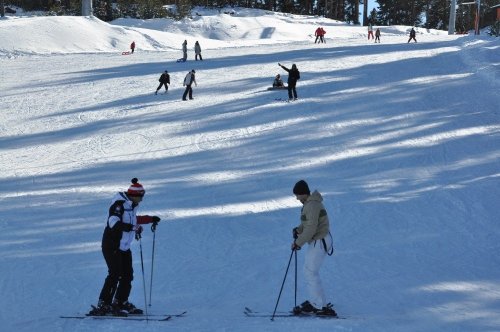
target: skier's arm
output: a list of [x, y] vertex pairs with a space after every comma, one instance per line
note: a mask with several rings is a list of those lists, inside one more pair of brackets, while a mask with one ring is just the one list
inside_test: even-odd
[[286, 71], [289, 72], [290, 70], [284, 66], [279, 63], [277, 64]]
[[157, 223], [161, 220], [159, 217], [155, 216], [143, 215], [145, 216], [137, 216], [137, 224], [147, 224], [156, 222]]

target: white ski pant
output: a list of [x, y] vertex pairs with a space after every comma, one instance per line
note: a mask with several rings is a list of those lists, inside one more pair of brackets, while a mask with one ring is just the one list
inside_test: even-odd
[[308, 245], [305, 255], [304, 270], [304, 275], [309, 294], [309, 300], [313, 305], [315, 307], [319, 309], [326, 305], [326, 299], [321, 280], [319, 275], [319, 271], [326, 256], [327, 255], [321, 240], [317, 240]]

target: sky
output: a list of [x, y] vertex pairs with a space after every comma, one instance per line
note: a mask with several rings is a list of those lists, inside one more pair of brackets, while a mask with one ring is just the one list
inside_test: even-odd
[[[6, 331], [195, 331], [494, 331], [500, 329], [500, 274], [498, 213], [500, 144], [499, 101], [499, 39], [486, 36], [448, 36], [446, 31], [417, 29], [417, 43], [407, 43], [409, 26], [383, 27], [380, 45], [367, 39], [366, 28], [320, 18], [240, 9], [233, 16], [201, 10], [192, 20], [118, 20], [109, 24], [89, 17], [7, 17], [0, 20], [0, 178], [2, 182], [0, 193], [0, 295], [0, 322]], [[320, 274], [328, 297], [343, 320], [247, 317], [243, 313], [245, 307], [270, 314], [276, 304], [290, 254], [293, 227], [298, 225], [301, 205], [292, 194], [293, 184], [302, 178], [322, 194], [330, 219], [336, 253], [326, 259]], [[141, 241], [133, 243], [134, 279], [130, 301], [154, 314], [187, 312], [186, 316], [165, 322], [63, 319], [59, 316], [83, 316], [96, 301], [107, 271], [99, 247], [109, 205], [114, 194], [127, 189], [135, 176], [147, 190], [139, 212], [163, 218], [154, 234], [146, 227]], [[267, 91], [277, 73], [288, 76], [277, 64], [299, 67], [298, 101], [287, 103], [287, 91]], [[277, 310], [285, 313], [295, 305], [293, 262]], [[194, 101], [181, 101], [184, 75], [195, 68]], [[298, 303], [309, 298], [302, 272], [304, 251], [298, 252]], [[168, 69], [172, 83], [167, 91], [154, 95], [161, 72]], [[325, 44], [314, 44], [314, 31], [319, 24], [327, 31]], [[188, 40], [188, 62], [177, 64], [183, 40]], [[204, 61], [194, 61], [193, 42], [200, 41]], [[134, 55], [122, 55], [133, 40], [137, 46]]]

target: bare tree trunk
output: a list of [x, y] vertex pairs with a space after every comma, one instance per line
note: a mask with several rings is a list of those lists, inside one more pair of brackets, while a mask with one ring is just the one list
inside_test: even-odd
[[4, 0], [0, 0], [0, 17], [4, 17], [5, 15], [5, 4]]
[[368, 26], [368, 0], [364, 0], [363, 3], [363, 26]]

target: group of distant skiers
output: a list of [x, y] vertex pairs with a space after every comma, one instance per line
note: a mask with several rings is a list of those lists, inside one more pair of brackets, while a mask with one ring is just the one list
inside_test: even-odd
[[[192, 85], [198, 86], [197, 85], [195, 74], [197, 72], [193, 69], [187, 73], [182, 84], [186, 87], [182, 97], [182, 100], [186, 101], [188, 96], [190, 100], [194, 99], [193, 94]], [[170, 84], [170, 76], [167, 69], [161, 75], [159, 79], [160, 84], [158, 86], [155, 92], [155, 96], [163, 85], [166, 93], [168, 90], [168, 84]]]
[[[273, 83], [273, 88], [278, 89], [288, 89], [288, 94], [289, 100], [297, 100], [298, 96], [297, 95], [296, 86], [297, 82], [300, 78], [300, 73], [295, 64], [289, 69], [279, 63], [277, 64], [289, 73], [288, 80], [288, 86], [285, 86], [281, 78], [280, 74], [277, 74]], [[195, 75], [195, 71], [194, 69], [187, 73], [182, 84], [186, 87], [181, 100], [194, 99], [192, 85], [197, 86]], [[164, 87], [166, 93], [168, 90], [170, 82], [170, 77], [167, 70], [161, 74], [159, 81], [160, 83], [155, 92], [155, 96], [161, 88]], [[367, 28], [368, 30], [368, 40], [373, 39], [375, 43], [380, 43], [380, 39], [381, 33], [380, 28], [376, 29], [374, 35], [372, 23], [369, 23]], [[315, 43], [326, 43], [324, 37], [326, 32], [322, 27], [318, 27], [315, 32]], [[194, 49], [195, 53], [195, 61], [202, 60], [201, 52], [201, 47], [198, 41], [196, 41]], [[183, 62], [187, 61], [187, 40], [183, 40], [182, 47], [183, 57], [176, 61]], [[416, 41], [416, 32], [414, 28], [410, 30], [408, 43], [412, 40]], [[135, 45], [135, 41], [130, 45], [131, 53], [134, 53]]]
[[[198, 61], [198, 56], [201, 62], [203, 60], [201, 54], [201, 47], [198, 41], [196, 41], [195, 44], [194, 48], [195, 54], [195, 61]], [[177, 61], [179, 62], [186, 62], [187, 60], [187, 40], [185, 40], [182, 45], [183, 58], [182, 56], [182, 58]]]
[[[368, 40], [374, 39], [375, 44], [376, 43], [380, 43], [381, 32], [380, 28], [377, 28], [374, 33], [373, 29], [373, 25], [369, 22], [367, 29], [368, 27]], [[315, 36], [316, 38], [314, 43], [326, 43], [324, 36], [325, 36], [326, 32], [323, 28], [324, 27], [318, 27], [315, 32]], [[408, 43], [412, 40], [416, 41], [417, 43], [416, 36], [416, 32], [414, 28], [412, 28], [409, 33], [409, 38]]]

